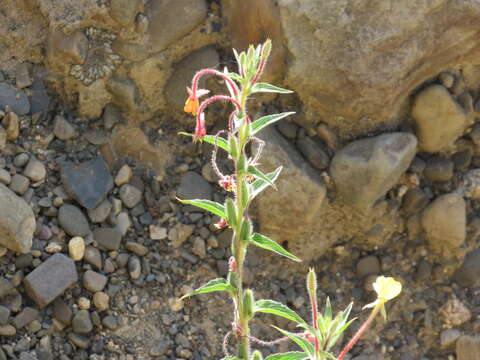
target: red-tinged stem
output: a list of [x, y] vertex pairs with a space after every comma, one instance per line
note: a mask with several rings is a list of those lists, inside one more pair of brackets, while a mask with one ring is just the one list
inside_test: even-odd
[[371, 313], [365, 322], [360, 328], [354, 336], [348, 343], [337, 358], [337, 360], [342, 360], [349, 351], [355, 344], [360, 338], [371, 323], [380, 309], [383, 305], [377, 304], [373, 309]]
[[318, 329], [318, 307], [317, 303], [316, 294], [310, 294], [310, 299], [312, 308], [313, 326], [313, 327], [315, 331], [314, 341], [315, 347], [315, 352], [317, 355], [319, 351], [319, 349], [320, 351], [318, 338], [316, 333]]
[[259, 66], [256, 73], [253, 78], [252, 80], [252, 84], [254, 84], [258, 81], [264, 70], [266, 65], [266, 59], [262, 59], [260, 62]]
[[239, 91], [238, 87], [234, 81], [225, 74], [217, 70], [208, 68], [200, 71], [195, 74], [192, 80], [192, 93], [195, 95], [198, 88], [198, 83], [201, 77], [205, 75], [210, 74], [218, 76], [225, 80], [225, 81], [229, 83], [230, 86], [233, 90], [235, 96], [237, 96], [239, 92]]
[[231, 97], [223, 95], [217, 95], [212, 97], [211, 97], [202, 102], [198, 109], [197, 118], [196, 123], [197, 121], [197, 127], [201, 128], [202, 126], [204, 127], [202, 116], [204, 110], [207, 105], [215, 101], [229, 101], [233, 103], [236, 107], [238, 111], [241, 111], [241, 106], [239, 102], [235, 99]]

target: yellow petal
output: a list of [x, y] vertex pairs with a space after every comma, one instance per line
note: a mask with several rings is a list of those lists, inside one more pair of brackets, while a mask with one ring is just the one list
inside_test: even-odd
[[375, 292], [377, 293], [378, 299], [384, 302], [388, 301], [394, 298], [400, 294], [402, 289], [401, 283], [390, 277], [379, 276], [373, 285]]

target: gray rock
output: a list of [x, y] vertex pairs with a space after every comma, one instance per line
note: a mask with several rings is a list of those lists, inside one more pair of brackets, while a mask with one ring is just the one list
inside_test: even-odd
[[15, 174], [12, 178], [9, 187], [11, 190], [20, 195], [22, 195], [28, 190], [30, 183], [29, 179], [28, 178], [24, 176], [19, 174]]
[[106, 199], [105, 200], [101, 202], [98, 206], [92, 209], [88, 209], [88, 215], [92, 223], [100, 223], [106, 220], [111, 211], [112, 207], [112, 205], [110, 201]]
[[407, 169], [415, 155], [417, 143], [416, 137], [408, 133], [389, 133], [375, 137], [354, 141], [336, 153], [330, 167], [330, 173], [336, 187], [339, 197], [347, 204], [360, 210], [368, 209], [379, 199], [387, 193]]
[[122, 234], [118, 229], [114, 228], [96, 228], [93, 233], [94, 240], [96, 241], [99, 246], [107, 250], [118, 250], [120, 246], [122, 238]]
[[31, 88], [31, 92], [30, 105], [31, 103], [30, 112], [32, 115], [36, 114], [40, 114], [40, 120], [44, 120], [49, 108], [50, 100], [47, 92], [43, 82], [40, 78], [34, 80]]
[[212, 188], [210, 184], [201, 176], [195, 172], [188, 171], [182, 176], [180, 184], [177, 190], [177, 196], [181, 199], [205, 199], [212, 200]]
[[47, 174], [46, 169], [44, 164], [33, 157], [31, 157], [26, 167], [23, 172], [23, 176], [24, 175], [34, 182], [38, 182], [44, 180]]
[[63, 254], [57, 253], [50, 257], [33, 271], [27, 275], [24, 281], [25, 289], [27, 293], [36, 303], [41, 308], [43, 308], [54, 300], [60, 295], [69, 287], [78, 281], [78, 277], [74, 261]]
[[11, 282], [7, 279], [3, 277], [0, 276], [0, 299], [2, 299], [6, 297], [6, 296], [13, 295], [15, 292], [14, 287]]
[[456, 360], [477, 360], [480, 352], [480, 336], [469, 336], [463, 335], [457, 340], [456, 347]]
[[11, 312], [9, 308], [0, 305], [0, 325], [6, 325], [8, 322], [10, 315]]
[[83, 260], [89, 264], [93, 266], [98, 270], [102, 269], [102, 257], [100, 251], [96, 248], [92, 246], [88, 246], [85, 248], [85, 252]]
[[70, 341], [77, 347], [81, 349], [86, 349], [88, 348], [90, 343], [88, 337], [79, 334], [73, 333], [69, 333], [68, 336], [69, 341]]
[[0, 183], [0, 245], [17, 252], [21, 253], [25, 253], [29, 252], [32, 245], [32, 240], [33, 234], [36, 228], [36, 224], [35, 217], [31, 209], [24, 200], [16, 195], [4, 185]]
[[90, 316], [89, 312], [86, 310], [79, 310], [75, 315], [72, 320], [72, 323], [73, 331], [78, 334], [86, 334], [90, 333], [93, 329], [93, 325]]
[[18, 115], [25, 115], [29, 113], [30, 109], [30, 103], [27, 96], [24, 91], [16, 89], [10, 85], [6, 83], [0, 83], [0, 107], [3, 111], [7, 105], [9, 106], [12, 111]]
[[99, 273], [95, 272], [91, 270], [88, 270], [84, 273], [83, 278], [83, 285], [85, 288], [93, 293], [95, 293], [103, 290], [107, 283], [108, 279], [107, 277]]
[[7, 134], [5, 129], [0, 124], [0, 151], [3, 152], [6, 146], [7, 140]]
[[437, 156], [434, 156], [426, 162], [426, 166], [424, 170], [424, 174], [427, 179], [431, 181], [449, 181], [453, 177], [454, 163], [449, 159]]
[[294, 123], [290, 121], [283, 120], [278, 123], [277, 128], [280, 133], [285, 137], [291, 139], [296, 139], [297, 133], [299, 126]]
[[312, 166], [317, 169], [322, 170], [328, 167], [329, 162], [329, 158], [327, 154], [314, 140], [309, 137], [305, 136], [297, 141], [297, 146], [300, 151], [305, 157]]
[[442, 349], [448, 349], [453, 347], [458, 339], [462, 334], [458, 329], [446, 329], [441, 332], [440, 337], [440, 345]]
[[451, 193], [440, 196], [436, 199], [423, 211], [421, 220], [423, 228], [425, 232], [426, 239], [435, 254], [449, 258], [455, 255], [459, 247], [464, 243], [466, 235], [466, 205], [464, 199], [459, 195], [455, 193]]
[[468, 254], [460, 268], [455, 272], [453, 276], [453, 280], [462, 286], [467, 287], [471, 287], [478, 283], [480, 279], [480, 248], [473, 251]]
[[136, 187], [132, 185], [128, 184], [125, 184], [121, 186], [119, 193], [121, 199], [124, 205], [128, 208], [132, 208], [134, 207], [141, 201], [142, 197], [142, 192]]
[[118, 328], [118, 321], [116, 317], [111, 315], [107, 316], [102, 319], [102, 325], [106, 327], [107, 329], [114, 330]]
[[129, 259], [128, 264], [128, 269], [130, 276], [133, 280], [139, 279], [141, 275], [141, 263], [139, 258], [135, 256], [131, 256]]
[[356, 265], [357, 276], [358, 276], [362, 278], [368, 275], [372, 275], [377, 274], [381, 271], [380, 263], [377, 257], [373, 255], [372, 255], [361, 258]]
[[86, 217], [82, 211], [77, 207], [73, 205], [69, 204], [65, 204], [59, 209], [58, 216], [58, 220], [60, 225], [65, 231], [65, 232], [71, 236], [80, 236], [82, 237], [86, 235], [90, 232], [88, 221]]
[[85, 162], [79, 165], [67, 162], [61, 163], [61, 176], [63, 184], [67, 193], [84, 207], [88, 209], [92, 209], [99, 205], [105, 198], [113, 186], [113, 179], [105, 162], [100, 156], [96, 158]]
[[55, 136], [61, 140], [69, 140], [74, 138], [77, 136], [77, 132], [74, 126], [69, 123], [62, 115], [58, 115], [55, 117], [54, 124], [54, 132]]
[[13, 325], [17, 328], [15, 329], [20, 329], [29, 324], [33, 321], [36, 320], [39, 314], [39, 311], [35, 309], [30, 307], [26, 307], [18, 314], [17, 314], [13, 320]]
[[466, 115], [461, 106], [457, 103], [443, 86], [437, 85], [432, 85], [418, 94], [414, 101], [412, 108], [411, 115], [414, 120], [417, 127], [417, 134], [419, 141], [419, 146], [421, 150], [434, 153], [450, 147], [457, 138], [462, 135], [468, 124]]
[[54, 301], [53, 306], [53, 316], [54, 318], [67, 326], [71, 324], [73, 314], [71, 309], [69, 307], [62, 299], [58, 298]]

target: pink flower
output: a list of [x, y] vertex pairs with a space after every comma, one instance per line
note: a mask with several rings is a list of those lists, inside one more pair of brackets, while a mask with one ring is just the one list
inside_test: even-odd
[[219, 180], [219, 185], [227, 191], [231, 192], [232, 191], [234, 190], [234, 186], [235, 184], [234, 180], [232, 176], [224, 176], [223, 178]]
[[195, 129], [195, 135], [193, 141], [195, 142], [202, 139], [200, 138], [204, 136], [206, 136], [205, 117], [203, 113], [199, 113], [197, 117]]
[[221, 219], [220, 221], [214, 224], [215, 228], [220, 229], [218, 230], [225, 228], [228, 224], [226, 220], [225, 219]]

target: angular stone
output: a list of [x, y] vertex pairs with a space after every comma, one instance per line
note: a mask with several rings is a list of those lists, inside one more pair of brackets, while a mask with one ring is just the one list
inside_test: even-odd
[[112, 250], [110, 251], [118, 250], [120, 246], [122, 238], [122, 234], [118, 229], [114, 228], [96, 228], [93, 233], [94, 240], [96, 241], [99, 246], [107, 250]]
[[453, 276], [453, 280], [459, 284], [464, 287], [471, 287], [478, 283], [480, 279], [480, 248], [473, 251], [466, 256], [464, 261], [460, 268], [455, 272]]
[[10, 316], [11, 311], [7, 307], [3, 306], [0, 305], [0, 326], [2, 325], [6, 325]]
[[14, 287], [11, 282], [7, 279], [3, 277], [0, 276], [0, 299], [2, 299], [7, 296], [12, 295], [15, 293]]
[[[277, 190], [267, 189], [254, 200], [258, 216], [257, 220], [260, 225], [260, 232], [281, 243], [288, 241], [290, 251], [303, 259], [308, 259], [323, 253], [331, 245], [327, 242], [318, 241], [318, 221], [317, 217], [320, 211], [326, 194], [326, 190], [319, 175], [302, 157], [274, 128], [270, 127], [261, 131], [259, 136], [266, 144], [261, 160], [261, 170], [265, 173], [272, 172], [280, 166], [284, 167], [276, 182]], [[302, 219], [300, 227], [298, 219]]]
[[181, 179], [180, 184], [177, 190], [177, 196], [181, 199], [204, 199], [211, 200], [212, 196], [212, 188], [210, 184], [201, 176], [195, 172], [189, 171], [184, 174]]
[[5, 110], [5, 106], [9, 106], [11, 110], [18, 115], [23, 115], [27, 114], [30, 110], [30, 104], [27, 96], [24, 91], [16, 89], [10, 85], [6, 83], [0, 82], [0, 109]]
[[82, 237], [88, 234], [90, 230], [87, 218], [79, 208], [73, 205], [68, 204], [64, 204], [59, 210], [58, 215], [58, 220], [60, 225], [65, 231], [65, 232], [71, 236], [80, 236]]
[[68, 162], [61, 163], [61, 176], [63, 184], [67, 193], [80, 203], [79, 204], [88, 209], [93, 209], [101, 203], [113, 186], [113, 179], [105, 162], [100, 156], [96, 158], [85, 162], [79, 165]]
[[31, 115], [40, 114], [40, 121], [44, 120], [49, 108], [50, 100], [46, 89], [43, 82], [40, 78], [36, 78], [33, 82], [31, 89], [31, 93], [32, 93], [30, 101], [31, 105], [30, 111]]
[[59, 115], [57, 115], [54, 120], [54, 129], [53, 131], [56, 137], [61, 140], [69, 140], [74, 138], [77, 136], [77, 132], [73, 125], [70, 124], [63, 116]]
[[480, 352], [480, 336], [467, 336], [465, 335], [460, 337], [457, 341], [456, 346], [456, 350], [457, 360], [477, 360]]
[[94, 293], [101, 291], [102, 291], [107, 283], [108, 279], [107, 277], [99, 273], [95, 272], [91, 270], [88, 270], [84, 273], [83, 278], [83, 284], [86, 289]]
[[122, 201], [124, 205], [128, 208], [132, 208], [134, 207], [141, 201], [142, 197], [142, 192], [136, 187], [132, 185], [128, 184], [124, 184], [120, 189], [119, 194]]
[[32, 245], [32, 239], [36, 226], [35, 217], [31, 209], [24, 200], [16, 195], [4, 185], [0, 183], [0, 245], [17, 252], [21, 253], [25, 253], [29, 252]]
[[17, 314], [13, 320], [13, 325], [17, 328], [15, 329], [20, 329], [27, 325], [33, 321], [36, 320], [39, 314], [39, 311], [35, 309], [30, 307], [26, 307], [18, 314]]
[[69, 307], [62, 299], [59, 298], [54, 301], [53, 306], [53, 318], [54, 318], [62, 323], [66, 325], [70, 325], [71, 323], [73, 314], [71, 309]]
[[354, 141], [336, 153], [330, 166], [330, 174], [335, 184], [338, 195], [345, 203], [357, 209], [362, 210], [370, 208], [374, 203], [388, 192], [396, 183], [402, 174], [406, 171], [415, 155], [417, 143], [416, 137], [408, 133], [389, 133], [374, 137]]
[[74, 261], [63, 254], [58, 253], [50, 257], [33, 271], [27, 275], [24, 281], [25, 289], [27, 293], [36, 303], [42, 309], [60, 295], [69, 287], [78, 281], [78, 277]]
[[133, 175], [132, 169], [126, 164], [120, 168], [115, 178], [115, 183], [117, 186], [121, 186], [128, 183], [131, 179]]
[[436, 199], [423, 211], [421, 222], [428, 242], [432, 251], [438, 255], [448, 258], [455, 256], [459, 247], [464, 243], [466, 235], [466, 206], [465, 202], [461, 196], [455, 193], [441, 195]]
[[86, 310], [79, 310], [75, 315], [72, 320], [72, 323], [73, 331], [78, 334], [86, 334], [90, 333], [93, 329], [93, 325], [90, 316], [89, 312]]
[[436, 85], [432, 85], [417, 95], [414, 102], [411, 114], [416, 124], [420, 150], [428, 152], [438, 152], [451, 146], [456, 139], [462, 135], [468, 124], [466, 115], [464, 111], [443, 86]]
[[92, 223], [100, 223], [106, 220], [111, 211], [112, 207], [112, 203], [109, 200], [105, 199], [105, 200], [101, 202], [98, 206], [92, 209], [88, 209], [88, 215]]

